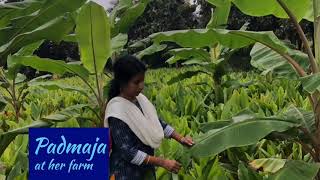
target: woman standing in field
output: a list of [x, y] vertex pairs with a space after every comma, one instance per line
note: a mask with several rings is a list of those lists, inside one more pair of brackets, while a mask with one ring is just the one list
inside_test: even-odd
[[181, 167], [180, 163], [176, 161], [154, 156], [154, 150], [159, 147], [164, 137], [174, 139], [180, 143], [187, 146], [192, 146], [194, 143], [191, 137], [184, 137], [177, 133], [170, 125], [166, 124], [163, 120], [159, 119], [155, 108], [151, 102], [141, 93], [144, 87], [144, 82], [146, 67], [143, 63], [133, 56], [124, 56], [116, 61], [113, 66], [114, 78], [110, 83], [109, 96], [109, 101], [106, 109], [105, 122], [105, 126], [110, 128], [112, 144], [112, 150], [110, 158], [110, 175], [117, 180], [137, 180], [150, 179], [150, 176], [146, 177], [147, 174], [151, 174], [155, 180], [155, 166], [159, 166], [164, 168], [173, 173], [178, 173]]

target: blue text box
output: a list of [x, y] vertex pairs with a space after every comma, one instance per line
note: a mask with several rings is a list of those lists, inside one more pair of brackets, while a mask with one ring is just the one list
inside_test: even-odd
[[54, 179], [65, 180], [75, 178], [79, 180], [91, 178], [94, 179], [107, 179], [109, 171], [108, 165], [109, 155], [108, 157], [109, 147], [108, 149], [109, 134], [107, 128], [29, 128], [29, 179], [32, 180], [49, 180]]

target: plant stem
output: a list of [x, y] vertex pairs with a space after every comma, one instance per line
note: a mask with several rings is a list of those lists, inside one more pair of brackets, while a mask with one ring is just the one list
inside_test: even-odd
[[308, 55], [312, 70], [313, 73], [315, 73], [319, 72], [318, 66], [317, 65], [313, 54], [311, 48], [308, 43], [308, 41], [297, 19], [295, 16], [287, 6], [282, 0], [277, 0], [277, 1], [280, 5], [285, 11], [288, 15], [291, 20], [293, 21], [294, 25], [295, 26], [298, 33], [303, 44], [306, 49]]
[[19, 113], [20, 109], [18, 101], [16, 96], [15, 81], [16, 76], [14, 76], [12, 86], [12, 98], [15, 112], [15, 116], [17, 123], [19, 118]]
[[316, 61], [319, 67], [320, 63], [320, 0], [313, 0], [314, 19], [314, 41], [315, 57]]
[[[92, 38], [94, 37], [93, 34], [93, 25], [91, 20], [90, 26], [91, 31], [90, 29], [90, 31], [92, 39], [91, 42], [91, 46], [93, 57], [94, 69], [96, 84], [98, 94], [97, 99], [97, 103], [98, 101], [99, 108], [102, 108], [102, 97], [100, 85], [99, 80], [100, 80], [99, 75], [97, 69], [97, 67], [96, 60], [97, 62], [95, 50], [93, 42], [96, 40]], [[90, 19], [93, 19], [92, 14], [92, 10], [90, 7]]]
[[315, 151], [316, 155], [316, 156], [318, 158], [314, 159], [317, 163], [318, 162], [320, 161], [319, 157], [320, 153], [320, 144], [315, 136], [314, 136], [308, 132], [308, 130], [302, 127], [298, 128], [306, 135], [309, 137], [310, 137], [312, 144], [313, 147]]
[[278, 53], [281, 55], [293, 66], [298, 74], [302, 77], [306, 75], [306, 73], [303, 69], [292, 57], [287, 54], [282, 54]]

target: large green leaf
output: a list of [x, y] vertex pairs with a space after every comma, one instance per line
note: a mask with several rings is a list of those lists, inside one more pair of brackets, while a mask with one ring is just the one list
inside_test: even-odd
[[[132, 6], [133, 6], [133, 1], [129, 0], [119, 0], [117, 4], [113, 9], [110, 14], [110, 17], [111, 27], [114, 28], [117, 20], [117, 17], [121, 15], [121, 13], [122, 13], [127, 9]], [[116, 34], [119, 32], [114, 30], [116, 29], [111, 30]]]
[[60, 111], [49, 115], [41, 118], [43, 120], [49, 121], [52, 122], [63, 122], [68, 120], [72, 118], [75, 118], [80, 116], [80, 111], [83, 107], [84, 108], [89, 106], [84, 104], [79, 104], [77, 105], [71, 106], [64, 109]]
[[270, 180], [313, 180], [317, 173], [320, 167], [320, 165], [318, 162], [317, 164], [313, 163], [309, 163], [302, 161], [294, 160], [290, 160], [288, 161], [287, 161], [283, 168], [273, 175], [272, 175], [267, 179]]
[[143, 39], [133, 42], [135, 43], [132, 44], [128, 46], [131, 48], [136, 48], [147, 47], [145, 46], [151, 42], [151, 39], [148, 37]]
[[220, 120], [218, 121], [205, 123], [201, 123], [199, 129], [203, 132], [207, 132], [213, 129], [219, 129], [231, 124], [232, 123], [234, 123], [230, 120]]
[[166, 61], [167, 63], [172, 64], [177, 62], [177, 61], [190, 59], [191, 58], [199, 60], [203, 62], [210, 62], [210, 54], [206, 50], [199, 48], [176, 48], [178, 49], [173, 49], [168, 52], [173, 55], [171, 58]]
[[310, 134], [314, 133], [316, 128], [315, 125], [315, 120], [313, 111], [307, 111], [303, 109], [295, 107], [296, 106], [290, 105], [289, 107], [283, 114], [284, 119], [289, 119], [296, 122], [301, 124]]
[[41, 81], [37, 82], [30, 82], [27, 84], [31, 87], [35, 87], [36, 86], [44, 88], [50, 90], [56, 90], [60, 89], [62, 90], [74, 92], [78, 92], [85, 96], [88, 96], [88, 94], [85, 90], [80, 87], [69, 86], [69, 85], [60, 82], [54, 81]]
[[170, 85], [183, 80], [189, 78], [190, 78], [200, 73], [209, 73], [202, 70], [191, 70], [189, 71], [188, 71], [181, 73], [176, 76], [171, 78], [167, 83], [169, 85]]
[[[61, 0], [46, 0], [42, 5], [40, 9], [34, 13], [30, 14], [23, 14], [25, 15], [18, 18], [16, 18], [11, 21], [11, 25], [8, 30], [4, 31], [0, 30], [0, 45], [6, 44], [6, 43], [10, 41], [17, 36], [28, 32], [33, 31], [41, 26], [58, 17], [61, 16], [67, 12], [72, 12], [79, 8], [86, 1], [84, 0], [67, 0], [69, 1]], [[54, 30], [58, 30], [60, 28], [53, 28]]]
[[111, 45], [112, 53], [117, 52], [122, 50], [127, 43], [128, 39], [128, 35], [126, 34], [119, 33], [119, 34], [111, 39]]
[[16, 53], [13, 55], [22, 56], [32, 56], [35, 50], [36, 51], [38, 49], [43, 42], [45, 40], [40, 40], [40, 41], [33, 43], [23, 47]]
[[[318, 13], [313, 14], [315, 13], [313, 12], [318, 12], [319, 14], [319, 10], [315, 9], [314, 5], [313, 5], [314, 3], [313, 2], [314, 0], [310, 0], [311, 2], [310, 1], [308, 10], [303, 18], [304, 19], [305, 19], [311, 22], [315, 22], [314, 19], [315, 21], [314, 15]], [[319, 5], [319, 2], [320, 1], [316, 0], [314, 1], [319, 1], [316, 3], [315, 4]], [[314, 11], [315, 10], [317, 11]]]
[[10, 23], [10, 20], [17, 17], [27, 15], [25, 14], [30, 14], [32, 13], [41, 7], [42, 3], [41, 1], [35, 0], [24, 0], [26, 1], [12, 3], [2, 4], [0, 4], [0, 28], [2, 28], [6, 26]]
[[67, 34], [69, 35], [64, 36], [62, 40], [68, 42], [77, 42], [76, 34]]
[[10, 66], [9, 73], [11, 69], [13, 72], [15, 67], [20, 65], [29, 66], [40, 71], [44, 71], [52, 73], [59, 74], [71, 73], [76, 75], [80, 77], [85, 80], [88, 80], [89, 74], [88, 70], [87, 70], [83, 67], [81, 65], [75, 64], [68, 64], [63, 61], [58, 60], [54, 60], [42, 58], [40, 58], [36, 56], [12, 56], [11, 55], [9, 63], [10, 61], [9, 68]]
[[16, 129], [0, 134], [0, 158], [1, 156], [10, 143], [14, 140], [16, 136], [20, 134], [24, 134], [28, 133], [29, 128], [33, 128], [48, 127], [52, 125], [50, 122], [40, 121], [36, 121], [31, 124], [24, 127], [23, 127]]
[[314, 16], [315, 18], [320, 17], [320, 1], [318, 0], [313, 0], [313, 6], [315, 11], [314, 12]]
[[234, 116], [227, 120], [220, 120], [211, 122], [203, 123], [200, 124], [199, 129], [203, 132], [207, 132], [214, 129], [219, 129], [227, 126], [233, 124], [231, 123], [235, 123], [248, 120], [252, 120], [256, 118], [258, 118], [259, 117], [249, 110], [245, 109], [244, 109], [244, 110], [238, 113]]
[[215, 6], [222, 6], [226, 4], [227, 3], [232, 2], [229, 0], [206, 0], [207, 2]]
[[248, 145], [256, 143], [262, 138], [266, 136], [270, 133], [275, 131], [282, 132], [294, 127], [298, 127], [305, 124], [304, 120], [298, 115], [302, 113], [295, 107], [291, 107], [283, 113], [282, 113], [277, 117], [259, 117], [251, 113], [245, 115], [245, 111], [234, 117], [231, 120], [233, 123], [218, 129], [213, 129], [200, 136], [196, 139], [196, 143], [191, 149], [193, 156], [205, 156], [214, 155], [219, 153], [229, 148], [234, 147], [239, 147]]
[[155, 53], [161, 51], [162, 51], [168, 46], [165, 44], [152, 44], [152, 45], [145, 49], [137, 53], [136, 56], [140, 59], [145, 56], [154, 54]]
[[[256, 43], [252, 49], [250, 53], [252, 59], [251, 60], [251, 64], [255, 67], [264, 72], [263, 73], [263, 74], [267, 74], [268, 72], [272, 72], [277, 75], [281, 77], [285, 77], [291, 79], [297, 79], [300, 77], [299, 76], [291, 65], [279, 54], [274, 51], [268, 47], [259, 43]], [[288, 53], [302, 68], [306, 71], [309, 65], [308, 56], [300, 51], [294, 50], [289, 50]]]
[[199, 137], [195, 145], [191, 149], [193, 156], [208, 156], [217, 154], [229, 148], [234, 147], [239, 147], [249, 145], [256, 143], [261, 139], [270, 133], [275, 131], [282, 132], [287, 130], [291, 128], [299, 126], [299, 124], [286, 121], [281, 121], [274, 119], [275, 120], [269, 119], [251, 119], [253, 120], [248, 120], [232, 124], [228, 126], [224, 127], [220, 129], [212, 130]]
[[159, 43], [163, 42], [168, 41], [174, 42], [183, 47], [199, 48], [206, 47], [214, 45], [218, 43], [225, 47], [231, 48], [233, 49], [240, 48], [259, 42], [275, 50], [280, 53], [287, 53], [289, 49], [275, 36], [273, 32], [268, 31], [264, 32], [257, 32], [238, 30], [211, 29], [192, 29], [188, 30], [179, 30], [175, 31], [161, 32], [150, 35], [150, 37], [155, 43]]
[[[128, 39], [128, 35], [126, 34], [119, 33], [119, 34], [111, 39], [111, 54], [115, 52], [121, 51], [127, 43]], [[62, 39], [65, 41], [70, 42], [77, 42], [77, 39], [76, 34], [70, 34], [66, 36]]]
[[98, 73], [102, 72], [107, 61], [111, 54], [110, 33], [110, 23], [108, 17], [104, 8], [94, 2], [91, 1], [85, 5], [81, 9], [78, 18], [76, 30], [76, 36], [78, 40], [80, 49], [81, 56], [81, 60], [84, 66], [91, 72]]
[[[180, 64], [185, 65], [198, 65], [202, 66], [210, 64], [211, 63], [205, 62], [203, 61], [195, 58], [191, 58], [191, 59], [185, 61]], [[168, 59], [168, 60], [172, 60], [170, 59], [172, 58]]]
[[47, 39], [51, 40], [58, 41], [66, 34], [70, 32], [72, 29], [74, 24], [70, 16], [68, 15], [66, 16], [57, 18], [52, 20], [32, 31], [20, 34], [14, 37], [11, 41], [4, 45], [0, 46], [0, 56], [3, 61], [5, 60], [6, 56], [12, 52], [16, 52], [17, 51], [22, 47], [32, 43], [37, 42], [40, 40]]
[[[112, 37], [116, 36], [119, 33], [127, 33], [127, 32], [137, 19], [138, 17], [142, 15], [146, 7], [149, 2], [149, 0], [142, 0], [132, 6], [127, 6], [125, 5], [124, 8], [128, 7], [122, 14], [117, 17], [121, 19], [119, 19], [114, 26], [114, 27], [112, 30]], [[129, 4], [127, 3], [126, 3], [125, 4]]]
[[219, 129], [227, 126], [233, 123], [235, 123], [251, 119], [257, 118], [257, 116], [253, 113], [252, 112], [245, 109], [246, 110], [244, 110], [240, 112], [235, 116], [234, 115], [231, 119], [225, 120], [220, 120], [212, 122], [205, 123], [201, 123], [199, 129], [203, 132], [207, 132], [213, 129]]
[[[229, 15], [231, 8], [231, 2], [226, 1], [226, 2], [220, 5], [216, 6], [216, 7], [213, 12], [213, 9], [211, 13], [211, 18], [208, 24], [207, 23], [207, 28], [217, 28], [221, 26], [225, 26], [227, 24]], [[210, 2], [209, 0], [208, 2]]]
[[[286, 13], [278, 3], [277, 0], [270, 0], [266, 1], [262, 0], [254, 0], [256, 1], [248, 0], [206, 0], [209, 2], [217, 6], [220, 6], [229, 2], [231, 2], [235, 4], [243, 13], [252, 16], [258, 16], [275, 15], [276, 17], [283, 18], [288, 18], [288, 15]], [[310, 10], [310, 8], [312, 1], [313, 0], [283, 0], [283, 1], [294, 14], [298, 19], [299, 21], [303, 18], [305, 18], [311, 21], [313, 20], [308, 15], [313, 11], [312, 7]]]
[[317, 91], [317, 90], [320, 91], [320, 73], [316, 73], [318, 74], [314, 74], [306, 76], [300, 78], [302, 85], [304, 89], [305, 90], [309, 93], [311, 94]]
[[[230, 121], [234, 122], [230, 124], [226, 123], [227, 126], [222, 127], [218, 129], [213, 129], [198, 137], [195, 145], [191, 149], [192, 154], [195, 156], [205, 156], [214, 155], [219, 153], [229, 148], [234, 147], [239, 147], [253, 144], [258, 142], [262, 138], [275, 131], [282, 132], [290, 129], [296, 127], [304, 126], [310, 129], [313, 123], [313, 117], [307, 112], [302, 111], [297, 108], [291, 105], [288, 109], [283, 112], [279, 113], [279, 115], [274, 117], [259, 117], [251, 113], [245, 114], [245, 111], [240, 113], [236, 116], [232, 117]], [[211, 127], [216, 128], [216, 125]]]

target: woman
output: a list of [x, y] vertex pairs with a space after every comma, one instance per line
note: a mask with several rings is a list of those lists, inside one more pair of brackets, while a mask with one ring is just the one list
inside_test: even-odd
[[105, 125], [110, 128], [112, 144], [112, 151], [110, 157], [110, 174], [114, 176], [116, 180], [136, 180], [151, 179], [155, 179], [155, 166], [159, 166], [164, 168], [171, 172], [176, 173], [180, 170], [181, 165], [176, 161], [154, 156], [154, 149], [159, 147], [163, 138], [172, 138], [184, 145], [191, 147], [194, 143], [191, 137], [184, 137], [179, 134], [168, 124], [158, 118], [156, 110], [151, 102], [141, 93], [144, 87], [144, 82], [146, 67], [143, 63], [133, 56], [124, 56], [116, 61], [113, 66], [114, 78], [110, 83], [109, 96], [109, 101], [106, 110], [105, 121]]

